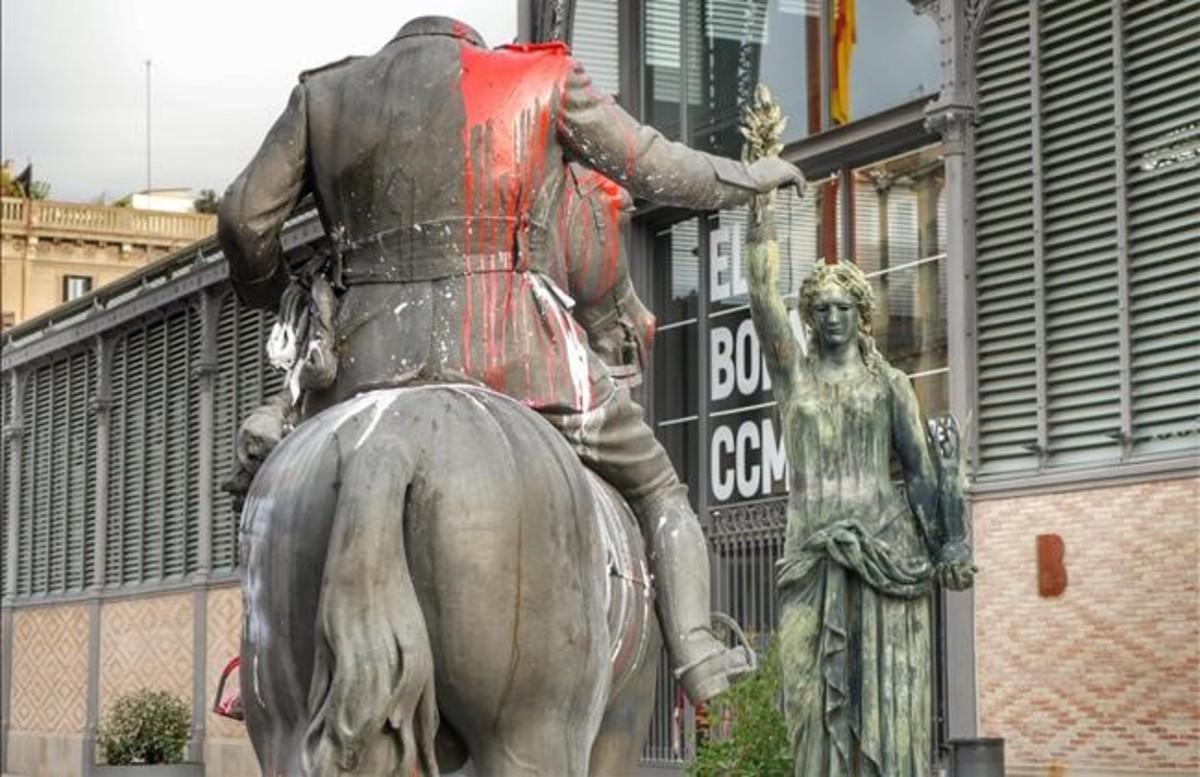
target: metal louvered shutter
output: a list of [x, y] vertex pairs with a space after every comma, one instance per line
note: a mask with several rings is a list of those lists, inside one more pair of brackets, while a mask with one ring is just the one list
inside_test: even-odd
[[1126, 172], [1128, 183], [1130, 253], [1130, 312], [1132, 380], [1132, 427], [1135, 453], [1160, 453], [1200, 445], [1200, 124], [1200, 5], [1192, 0], [1140, 0], [1124, 3], [1123, 28], [1126, 123]]
[[214, 473], [212, 557], [214, 570], [231, 570], [238, 565], [238, 518], [233, 513], [229, 496], [219, 486], [230, 474], [234, 459], [236, 431], [241, 421], [267, 398], [283, 388], [282, 375], [266, 362], [265, 343], [273, 318], [263, 311], [240, 307], [233, 295], [228, 295], [222, 304], [217, 327], [217, 372], [214, 383]]
[[1200, 4], [1186, 1], [998, 0], [983, 24], [976, 60], [979, 104], [976, 161], [978, 360], [981, 476], [1055, 468], [1120, 464], [1142, 455], [1196, 451], [1200, 437], [1200, 113]]
[[121, 573], [124, 512], [124, 474], [126, 466], [125, 419], [128, 365], [128, 342], [126, 337], [120, 337], [113, 346], [110, 383], [109, 438], [109, 454], [107, 464], [107, 518], [104, 581], [107, 586], [121, 583]]
[[221, 485], [230, 473], [234, 459], [234, 447], [237, 424], [236, 389], [237, 352], [236, 347], [237, 304], [232, 295], [226, 295], [221, 304], [216, 330], [216, 370], [213, 378], [214, 403], [213, 480], [211, 532], [212, 567], [215, 571], [231, 569], [236, 565], [233, 550], [236, 530], [229, 494], [221, 490]]
[[188, 336], [189, 367], [188, 371], [189, 389], [187, 400], [186, 455], [187, 466], [186, 485], [188, 505], [186, 517], [187, 569], [189, 573], [199, 569], [199, 557], [201, 522], [200, 505], [200, 473], [202, 468], [200, 448], [200, 416], [201, 392], [193, 368], [203, 360], [204, 348], [202, 318], [197, 310], [192, 315]]
[[164, 579], [177, 579], [198, 569], [199, 500], [198, 495], [199, 448], [198, 444], [199, 402], [190, 372], [200, 350], [200, 326], [197, 312], [189, 306], [168, 313], [124, 334], [114, 347], [113, 356], [109, 476], [109, 523], [106, 579], [109, 584], [131, 584]]
[[88, 550], [86, 540], [94, 519], [87, 512], [89, 499], [73, 490], [86, 482], [88, 418], [87, 391], [91, 379], [87, 370], [92, 364], [89, 353], [80, 353], [37, 368], [27, 381], [22, 411], [27, 433], [22, 459], [18, 536], [19, 545], [17, 594], [22, 595], [66, 592], [83, 587], [84, 564]]
[[73, 355], [66, 363], [67, 373], [65, 387], [67, 398], [64, 417], [54, 419], [56, 424], [65, 427], [66, 433], [63, 443], [62, 465], [56, 474], [63, 487], [62, 509], [56, 512], [54, 520], [62, 525], [65, 533], [63, 590], [80, 591], [89, 584], [92, 565], [92, 544], [95, 526], [95, 476], [96, 456], [95, 443], [96, 429], [95, 416], [91, 407], [91, 398], [95, 388], [96, 361], [94, 351], [89, 350]]
[[602, 93], [616, 95], [619, 89], [618, 0], [578, 0], [575, 7], [571, 46], [573, 56], [584, 66], [591, 78], [595, 88]]
[[195, 569], [197, 546], [189, 537], [194, 537], [194, 526], [198, 524], [198, 509], [189, 484], [199, 462], [188, 454], [194, 448], [191, 438], [196, 428], [195, 416], [196, 404], [191, 395], [196, 393], [191, 378], [191, 367], [194, 356], [194, 330], [198, 329], [197, 314], [190, 306], [169, 315], [162, 323], [166, 342], [161, 415], [164, 421], [161, 445], [163, 452], [161, 527], [163, 547], [161, 576], [169, 578], [182, 576]]
[[35, 374], [31, 399], [32, 411], [30, 415], [34, 449], [29, 461], [32, 510], [27, 514], [32, 522], [32, 541], [29, 545], [33, 559], [29, 593], [44, 593], [50, 589], [52, 531], [51, 510], [54, 496], [50, 479], [52, 464], [54, 428], [49, 421], [54, 409], [54, 369], [51, 365], [39, 368]]
[[163, 320], [148, 323], [145, 330], [143, 417], [142, 437], [144, 478], [142, 484], [142, 510], [136, 519], [140, 524], [142, 564], [142, 573], [137, 582], [161, 576], [165, 543], [163, 486], [165, 473], [166, 409], [167, 395], [165, 381], [168, 355], [166, 326]]
[[147, 337], [144, 330], [134, 330], [127, 337], [125, 429], [124, 453], [126, 464], [122, 486], [124, 491], [124, 509], [121, 522], [122, 547], [121, 564], [121, 583], [136, 583], [143, 579], [143, 546], [146, 542], [141, 518], [144, 513], [146, 471], [147, 467], [146, 406]]
[[1116, 158], [1111, 5], [1093, 0], [1041, 3], [1040, 18], [1040, 117], [1043, 196], [1047, 465], [1114, 462], [1120, 460], [1120, 418]]
[[8, 374], [0, 377], [0, 468], [0, 534], [0, 598], [7, 596], [9, 575], [8, 558], [9, 496], [18, 486], [11, 478], [11, 469], [13, 438], [9, 433], [12, 429], [15, 416], [11, 383]]
[[984, 473], [1031, 469], [1037, 466], [1036, 446], [1038, 435], [1033, 246], [1032, 144], [1029, 75], [1028, 1], [1024, 0], [997, 0], [981, 34], [977, 55], [978, 97], [975, 168], [978, 344], [978, 398], [980, 468]]
[[85, 516], [82, 553], [83, 557], [81, 588], [88, 588], [98, 579], [95, 568], [96, 558], [97, 472], [100, 463], [98, 453], [99, 421], [94, 405], [99, 389], [99, 362], [97, 352], [90, 348], [87, 353], [87, 367], [86, 372], [88, 379], [86, 392], [83, 398], [86, 408], [86, 434], [84, 448], [85, 469], [81, 480], [85, 493], [83, 508]]
[[40, 412], [37, 421], [39, 427], [48, 427], [48, 448], [43, 451], [40, 464], [46, 468], [40, 479], [49, 487], [41, 519], [47, 524], [46, 535], [45, 581], [38, 592], [64, 592], [67, 554], [67, 526], [63, 518], [66, 512], [68, 480], [63, 476], [67, 466], [67, 422], [69, 407], [68, 383], [69, 365], [68, 360], [58, 360], [49, 368], [50, 384], [38, 387], [49, 396], [48, 412]]
[[32, 375], [27, 376], [21, 399], [21, 411], [24, 433], [18, 485], [17, 542], [19, 551], [17, 555], [17, 574], [15, 594], [23, 596], [32, 592], [34, 561], [36, 549], [33, 544], [34, 532], [34, 457], [36, 450], [36, 440], [32, 423], [35, 406], [34, 400], [37, 375], [35, 370]]
[[142, 520], [144, 514], [147, 460], [146, 415], [147, 337], [144, 329], [135, 329], [125, 334], [118, 349], [123, 352], [116, 361], [122, 368], [120, 379], [114, 373], [114, 387], [120, 384], [120, 396], [114, 395], [114, 424], [121, 429], [120, 452], [113, 448], [113, 459], [120, 459], [120, 478], [110, 480], [110, 488], [115, 488], [119, 495], [119, 510], [109, 515], [110, 537], [115, 533], [117, 538], [116, 554], [110, 544], [108, 557], [116, 562], [117, 578], [111, 582], [122, 584], [137, 583], [143, 579], [143, 547], [145, 543]]

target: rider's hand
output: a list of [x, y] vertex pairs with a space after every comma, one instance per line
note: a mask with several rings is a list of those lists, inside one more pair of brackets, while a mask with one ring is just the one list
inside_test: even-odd
[[764, 194], [785, 186], [794, 186], [798, 194], [802, 191], [804, 184], [804, 177], [800, 170], [793, 165], [776, 156], [768, 156], [754, 162], [750, 165], [749, 172], [756, 185], [758, 193]]

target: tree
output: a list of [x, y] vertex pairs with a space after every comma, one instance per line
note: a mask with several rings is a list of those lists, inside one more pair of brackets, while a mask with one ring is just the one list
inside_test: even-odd
[[48, 182], [32, 179], [32, 165], [28, 165], [20, 174], [14, 174], [13, 161], [6, 158], [0, 166], [0, 195], [7, 197], [15, 197], [35, 199], [47, 199], [50, 192], [50, 186]]
[[216, 213], [220, 203], [220, 197], [211, 189], [202, 189], [198, 197], [194, 201], [195, 210], [200, 213]]

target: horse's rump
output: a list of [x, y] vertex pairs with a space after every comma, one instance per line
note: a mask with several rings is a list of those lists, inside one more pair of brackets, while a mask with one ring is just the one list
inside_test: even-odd
[[[516, 725], [534, 700], [589, 742], [596, 733], [610, 686], [609, 660], [632, 664], [646, 658], [644, 629], [617, 628], [620, 623], [653, 618], [639, 540], [615, 536], [628, 514], [611, 489], [597, 499], [583, 467], [560, 435], [527, 408], [483, 388], [438, 385], [371, 391], [328, 409], [302, 424], [270, 455], [251, 489], [243, 516], [245, 620], [242, 671], [248, 725], [264, 772], [326, 774], [357, 767], [367, 773], [437, 773], [432, 749], [438, 709], [476, 757], [490, 736]], [[608, 588], [605, 547], [617, 547], [628, 579]], [[606, 603], [626, 612], [610, 626], [605, 621]], [[586, 772], [585, 762], [561, 765], [570, 773]]]

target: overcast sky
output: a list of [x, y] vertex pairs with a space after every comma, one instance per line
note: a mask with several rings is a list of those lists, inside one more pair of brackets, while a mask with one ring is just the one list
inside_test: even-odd
[[21, 168], [32, 160], [36, 178], [50, 183], [52, 199], [85, 202], [104, 194], [110, 201], [146, 186], [146, 59], [151, 60], [151, 162], [153, 186], [223, 189], [246, 164], [284, 104], [299, 71], [351, 55], [378, 51], [409, 18], [430, 12], [457, 17], [476, 27], [491, 46], [514, 39], [517, 27], [515, 0], [304, 0], [2, 0], [0, 8], [0, 153]]

